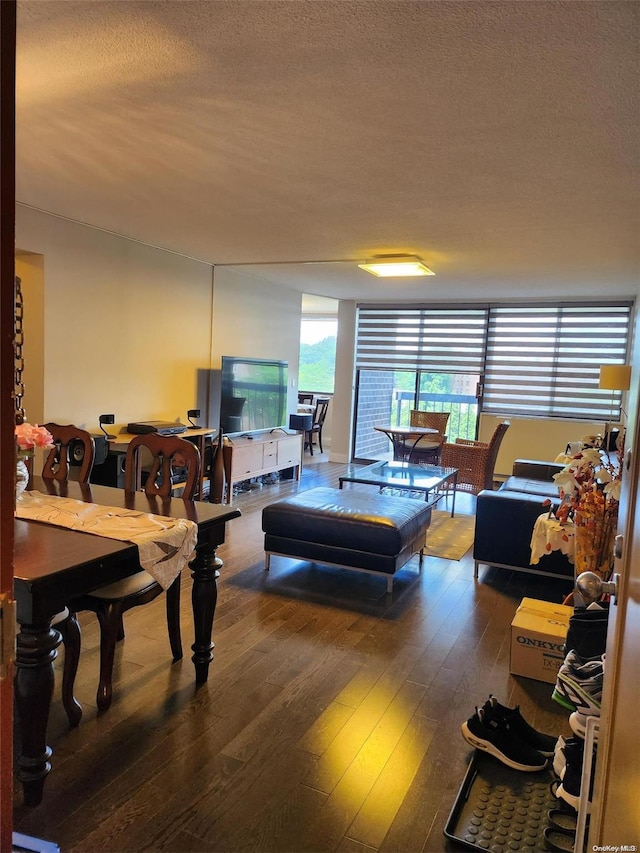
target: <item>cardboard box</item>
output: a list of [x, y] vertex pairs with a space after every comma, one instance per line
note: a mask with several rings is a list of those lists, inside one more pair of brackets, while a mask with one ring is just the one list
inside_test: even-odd
[[511, 641], [510, 672], [515, 675], [520, 675], [550, 683], [555, 683], [558, 671], [565, 658], [564, 644], [573, 607], [561, 605], [529, 598], [523, 598], [517, 610], [511, 625]]

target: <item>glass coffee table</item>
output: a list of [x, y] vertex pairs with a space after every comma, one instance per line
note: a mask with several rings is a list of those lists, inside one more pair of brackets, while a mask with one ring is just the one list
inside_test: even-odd
[[[356, 483], [379, 486], [380, 490], [386, 488], [407, 491], [425, 492], [425, 500], [432, 500], [435, 504], [451, 490], [452, 496], [451, 516], [454, 516], [457, 479], [458, 469], [431, 465], [423, 466], [401, 461], [379, 461], [371, 465], [365, 466], [349, 464], [346, 473], [339, 477], [339, 488], [343, 489], [343, 483]], [[446, 484], [446, 489], [440, 488]]]

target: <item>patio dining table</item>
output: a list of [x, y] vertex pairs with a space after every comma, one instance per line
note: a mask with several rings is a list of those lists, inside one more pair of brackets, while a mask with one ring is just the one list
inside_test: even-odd
[[[392, 445], [394, 461], [410, 461], [412, 453], [419, 441], [426, 436], [439, 434], [437, 429], [429, 427], [410, 426], [376, 425], [374, 429], [387, 435]], [[407, 453], [407, 446], [410, 447]]]

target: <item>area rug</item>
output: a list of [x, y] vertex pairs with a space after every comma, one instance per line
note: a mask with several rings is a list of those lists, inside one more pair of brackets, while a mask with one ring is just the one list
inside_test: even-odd
[[438, 557], [451, 560], [460, 560], [473, 544], [475, 520], [475, 516], [471, 515], [457, 514], [453, 517], [447, 511], [433, 510], [431, 522], [426, 535], [425, 555]]

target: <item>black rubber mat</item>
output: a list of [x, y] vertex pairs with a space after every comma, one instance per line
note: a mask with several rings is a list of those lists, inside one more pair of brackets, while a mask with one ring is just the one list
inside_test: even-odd
[[511, 769], [485, 753], [476, 751], [467, 770], [444, 830], [446, 837], [459, 843], [468, 849], [496, 853], [536, 853], [549, 850], [542, 835], [549, 824], [548, 811], [558, 806], [558, 801], [550, 790], [551, 782], [556, 778], [551, 769], [529, 773]]

